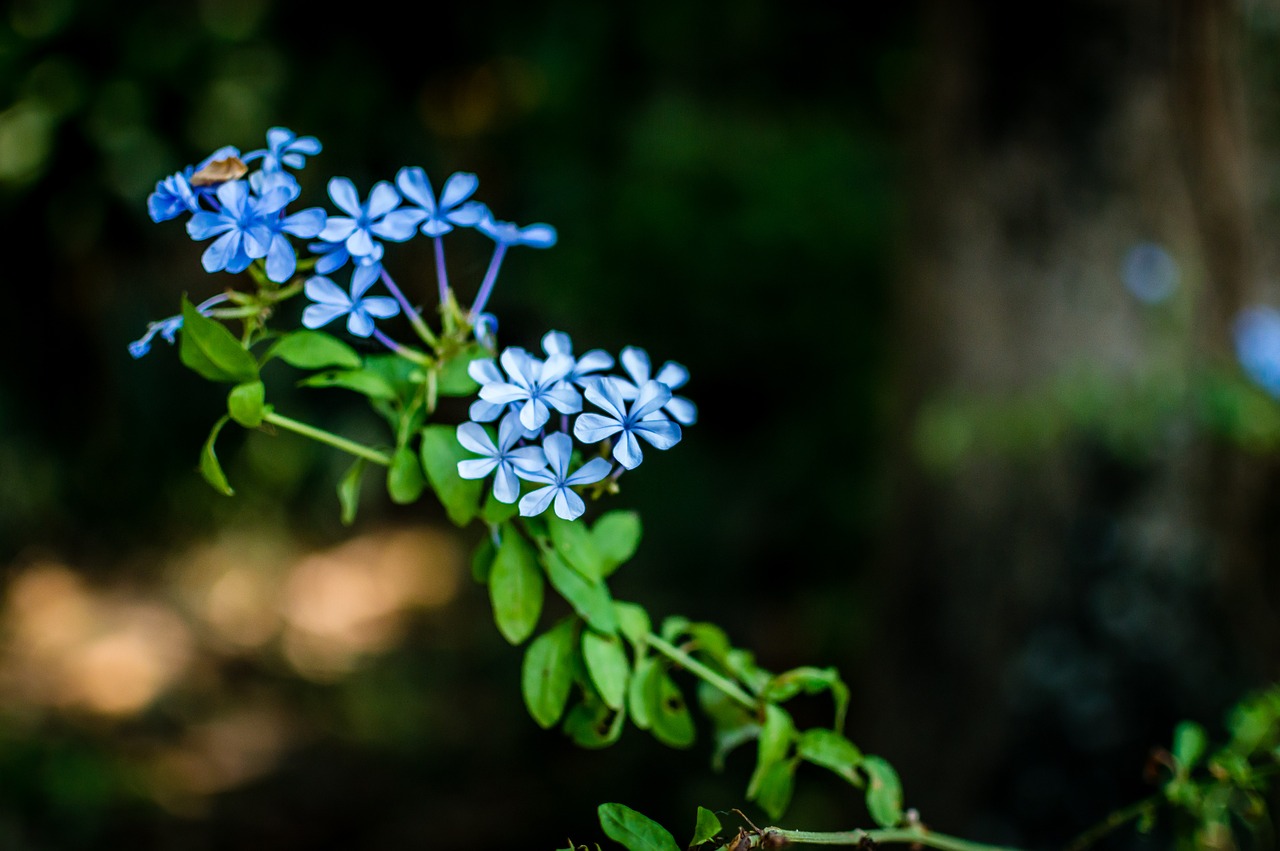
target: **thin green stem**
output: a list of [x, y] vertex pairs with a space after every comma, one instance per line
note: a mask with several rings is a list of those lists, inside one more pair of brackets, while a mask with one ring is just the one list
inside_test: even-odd
[[1012, 848], [976, 842], [932, 831], [922, 825], [912, 827], [838, 832], [816, 832], [784, 829], [775, 827], [763, 829], [762, 834], [774, 833], [795, 844], [846, 845], [858, 846], [868, 841], [874, 844], [909, 844], [937, 849], [941, 851], [1018, 851]]
[[263, 421], [312, 439], [353, 455], [384, 466], [390, 466], [391, 457], [387, 454], [299, 421], [284, 416], [269, 410], [264, 416]]
[[1129, 806], [1113, 812], [1100, 822], [1079, 835], [1066, 847], [1066, 851], [1080, 851], [1091, 846], [1123, 825], [1140, 817], [1157, 805], [1162, 800], [1162, 796], [1157, 795], [1149, 797]]
[[737, 684], [698, 661], [689, 654], [654, 634], [650, 633], [645, 639], [647, 644], [666, 657], [717, 689], [753, 713], [759, 709], [759, 702], [745, 691]]

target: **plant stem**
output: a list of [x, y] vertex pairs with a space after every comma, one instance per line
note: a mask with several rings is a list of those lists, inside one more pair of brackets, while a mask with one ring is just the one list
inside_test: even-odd
[[1018, 851], [1006, 846], [998, 846], [966, 840], [932, 831], [921, 825], [911, 827], [869, 830], [858, 829], [842, 832], [816, 832], [784, 829], [774, 827], [765, 829], [762, 834], [775, 833], [796, 844], [841, 845], [860, 845], [868, 841], [874, 844], [909, 844], [937, 849], [941, 851]]
[[269, 411], [264, 415], [263, 420], [279, 427], [310, 438], [363, 459], [385, 466], [390, 466], [391, 458], [387, 454], [299, 421], [284, 416], [273, 411]]
[[1140, 817], [1147, 811], [1155, 806], [1161, 800], [1160, 796], [1151, 796], [1127, 807], [1110, 813], [1107, 817], [1075, 838], [1066, 848], [1067, 851], [1080, 851], [1091, 846], [1126, 823]]
[[442, 306], [446, 302], [449, 289], [445, 264], [443, 244], [442, 237], [438, 236], [433, 239], [434, 245], [439, 299]]
[[433, 348], [437, 347], [438, 341], [436, 336], [425, 323], [418, 312], [409, 302], [389, 274], [383, 269], [381, 273], [381, 280], [399, 304], [415, 331], [423, 341]]
[[689, 654], [654, 634], [650, 633], [646, 637], [646, 643], [660, 653], [717, 689], [753, 713], [759, 709], [759, 702], [753, 698], [737, 684], [698, 661]]
[[495, 250], [478, 293], [468, 314], [468, 323], [474, 326], [479, 315], [483, 312], [494, 286], [498, 272], [507, 249], [507, 244], [499, 241], [495, 246]]

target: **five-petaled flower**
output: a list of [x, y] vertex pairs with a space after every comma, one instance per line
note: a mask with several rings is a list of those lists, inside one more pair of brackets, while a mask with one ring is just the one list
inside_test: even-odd
[[352, 182], [348, 178], [336, 177], [329, 181], [328, 188], [329, 194], [335, 205], [349, 215], [345, 216], [331, 216], [318, 238], [324, 242], [343, 243], [351, 257], [361, 258], [373, 255], [379, 246], [374, 237], [400, 242], [412, 237], [421, 215], [420, 211], [409, 209], [398, 209], [401, 199], [393, 186], [385, 181], [380, 181], [373, 187], [366, 202], [362, 204]]
[[535, 431], [542, 428], [549, 420], [551, 406], [563, 414], [579, 413], [582, 407], [581, 394], [564, 380], [574, 365], [573, 358], [561, 354], [553, 355], [544, 362], [533, 357], [521, 348], [511, 347], [503, 351], [500, 361], [510, 380], [485, 383], [480, 390], [480, 399], [495, 405], [518, 405], [521, 423], [527, 431]]
[[467, 201], [477, 188], [479, 181], [475, 174], [462, 172], [455, 173], [447, 179], [438, 202], [424, 169], [417, 167], [401, 168], [396, 177], [396, 185], [406, 199], [421, 208], [420, 231], [427, 236], [439, 237], [453, 230], [455, 226], [468, 227], [476, 225], [480, 218], [483, 205]]
[[546, 467], [547, 461], [543, 448], [535, 446], [515, 447], [516, 442], [522, 438], [524, 431], [514, 412], [503, 418], [499, 425], [498, 438], [496, 445], [484, 427], [474, 422], [463, 423], [457, 427], [457, 439], [463, 447], [484, 457], [458, 461], [458, 475], [465, 479], [481, 479], [494, 472], [493, 497], [504, 504], [516, 503], [520, 489], [517, 471], [534, 472]]
[[674, 446], [682, 437], [680, 426], [664, 417], [659, 411], [671, 399], [671, 390], [664, 384], [653, 379], [641, 386], [637, 397], [628, 410], [620, 389], [620, 379], [606, 377], [595, 380], [585, 391], [586, 399], [604, 410], [607, 414], [583, 413], [574, 424], [574, 436], [585, 443], [595, 443], [618, 436], [613, 448], [613, 456], [626, 470], [634, 469], [643, 461], [643, 455], [637, 437], [642, 437], [657, 449], [664, 450]]
[[566, 520], [575, 520], [585, 512], [585, 502], [571, 488], [577, 486], [591, 484], [601, 481], [611, 472], [612, 466], [606, 459], [596, 458], [589, 461], [570, 475], [568, 470], [572, 454], [572, 439], [566, 434], [557, 432], [547, 436], [543, 443], [547, 464], [545, 468], [533, 471], [516, 470], [520, 478], [546, 485], [521, 497], [518, 510], [522, 516], [535, 516], [543, 513], [554, 499], [555, 514]]
[[366, 296], [365, 294], [379, 275], [377, 270], [369, 266], [356, 266], [352, 276], [350, 294], [342, 290], [327, 277], [316, 276], [307, 280], [304, 290], [305, 295], [315, 303], [303, 310], [302, 323], [307, 329], [316, 329], [343, 315], [347, 316], [347, 329], [353, 336], [368, 338], [375, 330], [374, 319], [386, 319], [397, 315], [400, 309], [395, 299], [385, 296]]

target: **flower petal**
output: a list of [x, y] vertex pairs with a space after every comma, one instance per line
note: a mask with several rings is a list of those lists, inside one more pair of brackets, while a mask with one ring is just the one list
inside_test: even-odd
[[561, 489], [559, 486], [551, 485], [533, 491], [521, 498], [519, 502], [519, 511], [522, 516], [530, 517], [542, 514], [550, 504], [552, 500]]
[[546, 455], [549, 467], [556, 474], [557, 478], [563, 480], [567, 473], [572, 451], [572, 439], [566, 434], [557, 432], [547, 436], [543, 443], [543, 450]]
[[352, 301], [348, 295], [328, 278], [321, 276], [314, 276], [306, 281], [304, 288], [304, 295], [313, 301], [341, 307], [345, 310], [350, 308]]
[[498, 455], [498, 449], [486, 430], [475, 422], [461, 423], [457, 428], [457, 438], [459, 443], [469, 451], [488, 456]]
[[357, 218], [361, 216], [362, 210], [358, 195], [351, 180], [344, 177], [333, 177], [328, 184], [328, 192], [335, 205], [350, 216]]
[[629, 430], [624, 432], [615, 445], [613, 451], [613, 457], [625, 468], [629, 470], [636, 468], [643, 461], [643, 453], [635, 435]]
[[476, 459], [465, 459], [457, 463], [458, 474], [461, 478], [470, 480], [486, 478], [499, 465], [499, 461], [495, 458], [488, 457]]
[[314, 330], [325, 325], [348, 312], [348, 308], [337, 305], [316, 303], [308, 306], [304, 309], [302, 316], [303, 327]]
[[646, 351], [637, 347], [628, 346], [621, 351], [620, 361], [624, 369], [638, 388], [650, 379], [651, 366], [650, 359]]
[[586, 463], [566, 479], [566, 484], [572, 486], [590, 484], [603, 480], [610, 474], [613, 468], [610, 462], [603, 458], [595, 458]]
[[643, 438], [657, 449], [665, 450], [670, 448], [680, 441], [682, 437], [682, 432], [679, 425], [668, 420], [653, 419], [640, 422], [632, 427], [631, 432]]
[[665, 409], [676, 422], [686, 426], [695, 424], [697, 420], [697, 408], [693, 402], [684, 397], [673, 396], [666, 405]]
[[442, 191], [440, 202], [440, 207], [447, 210], [456, 206], [464, 201], [472, 195], [478, 187], [478, 178], [474, 173], [458, 172], [451, 175], [447, 180]]
[[605, 440], [622, 430], [622, 424], [616, 420], [595, 413], [583, 413], [575, 422], [573, 430], [574, 436], [583, 443], [588, 444], [596, 443]]
[[581, 497], [567, 488], [560, 488], [555, 496], [555, 513], [561, 518], [568, 521], [574, 521], [585, 512], [585, 504]]
[[493, 488], [494, 498], [505, 504], [511, 504], [516, 502], [520, 492], [520, 485], [519, 480], [510, 464], [504, 463], [498, 465]]
[[377, 182], [371, 191], [366, 208], [366, 214], [370, 220], [376, 220], [383, 217], [398, 206], [401, 201], [401, 197], [392, 184], [385, 180]]

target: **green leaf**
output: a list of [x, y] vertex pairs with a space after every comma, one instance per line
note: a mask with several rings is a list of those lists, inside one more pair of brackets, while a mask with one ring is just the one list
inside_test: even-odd
[[366, 462], [364, 458], [357, 458], [338, 483], [337, 491], [341, 509], [341, 522], [346, 526], [353, 525], [356, 515], [360, 497], [362, 477]]
[[667, 830], [657, 823], [624, 805], [616, 803], [603, 803], [598, 808], [598, 815], [602, 829], [609, 838], [622, 845], [629, 851], [679, 851], [674, 839]]
[[439, 425], [429, 425], [421, 430], [421, 460], [431, 486], [443, 505], [452, 522], [459, 526], [465, 526], [477, 515], [481, 491], [484, 484], [483, 480], [465, 480], [458, 475], [457, 462], [474, 456], [458, 443], [455, 426]]
[[372, 399], [393, 400], [397, 398], [395, 389], [381, 374], [365, 369], [353, 369], [323, 372], [315, 374], [300, 381], [298, 386], [323, 388], [328, 387], [337, 387], [354, 391]]
[[548, 578], [553, 586], [585, 621], [600, 633], [613, 634], [617, 632], [617, 622], [612, 600], [606, 587], [601, 583], [591, 583], [577, 571], [567, 565], [555, 551], [543, 550], [543, 561]]
[[592, 582], [599, 582], [603, 573], [603, 561], [597, 549], [591, 533], [584, 522], [567, 521], [557, 516], [550, 516], [547, 523], [549, 534], [557, 552], [567, 564], [579, 572], [583, 577]]
[[868, 755], [863, 757], [861, 767], [867, 776], [866, 806], [873, 820], [883, 828], [893, 827], [902, 820], [902, 790], [900, 780], [896, 772], [888, 762], [877, 756]]
[[797, 753], [802, 759], [830, 770], [854, 785], [862, 787], [862, 780], [855, 770], [862, 760], [861, 751], [844, 736], [832, 730], [820, 728], [814, 728], [805, 731], [800, 737], [797, 747]]
[[598, 749], [611, 745], [619, 739], [625, 725], [626, 711], [615, 711], [593, 697], [589, 700], [572, 708], [566, 718], [563, 731], [580, 747]]
[[1173, 755], [1177, 764], [1179, 774], [1185, 775], [1193, 769], [1203, 756], [1207, 747], [1207, 738], [1204, 728], [1195, 722], [1183, 721], [1175, 728], [1173, 743]]
[[690, 849], [710, 841], [721, 831], [722, 826], [717, 816], [709, 809], [699, 806], [697, 812], [697, 818], [694, 835], [689, 844]]
[[365, 358], [363, 364], [366, 371], [381, 378], [392, 390], [394, 398], [408, 400], [420, 391], [423, 383], [421, 369], [417, 364], [401, 356], [389, 353], [371, 355]]
[[[472, 556], [471, 563], [471, 571], [473, 579], [480, 584], [484, 584], [488, 582], [494, 560], [496, 556], [496, 549], [490, 536], [487, 535], [481, 539]], [[517, 534], [512, 530], [506, 529], [503, 534]]]
[[715, 748], [712, 758], [713, 767], [718, 771], [723, 770], [727, 755], [739, 746], [758, 739], [761, 727], [754, 714], [750, 712], [716, 688], [705, 682], [700, 682], [697, 688], [698, 702], [704, 713], [712, 723]]
[[261, 423], [264, 415], [265, 387], [261, 380], [255, 380], [234, 386], [228, 396], [228, 411], [231, 418], [241, 425], [247, 428], [257, 428]]
[[775, 766], [786, 761], [797, 732], [789, 712], [774, 704], [767, 704], [765, 708], [765, 718], [759, 733], [757, 763], [747, 790], [747, 799], [759, 801], [765, 779], [775, 770]]
[[361, 366], [361, 359], [354, 349], [338, 339], [324, 332], [302, 329], [282, 335], [263, 356], [263, 363], [277, 357], [292, 366], [303, 369], [345, 368], [356, 369]]
[[825, 690], [830, 690], [835, 706], [835, 720], [832, 727], [837, 730], [842, 729], [849, 698], [849, 692], [835, 668], [802, 667], [785, 672], [774, 677], [767, 683], [760, 696], [767, 701], [778, 703], [785, 702], [800, 693], [815, 694]]
[[626, 652], [617, 636], [599, 634], [592, 630], [586, 630], [582, 637], [582, 651], [587, 670], [592, 682], [606, 705], [615, 711], [623, 709], [631, 669]]
[[641, 526], [638, 513], [631, 511], [611, 511], [604, 514], [597, 520], [592, 528], [592, 539], [602, 562], [601, 577], [608, 577], [621, 565], [630, 560], [638, 547], [641, 536]]
[[627, 703], [633, 723], [641, 730], [650, 730], [652, 722], [649, 709], [649, 699], [650, 679], [660, 672], [662, 665], [659, 660], [646, 657], [638, 660], [633, 674], [628, 683]]
[[661, 665], [656, 665], [646, 676], [644, 697], [651, 731], [655, 738], [671, 747], [680, 748], [691, 746], [695, 737], [695, 728], [683, 694]]
[[518, 514], [518, 503], [507, 504], [499, 501], [490, 489], [480, 513], [481, 519], [492, 525], [502, 524]]
[[418, 454], [406, 445], [402, 445], [394, 452], [387, 474], [387, 489], [392, 501], [401, 504], [409, 504], [414, 502], [421, 496], [426, 484]]
[[621, 633], [632, 643], [638, 657], [646, 646], [646, 639], [651, 630], [651, 622], [648, 614], [642, 606], [632, 603], [615, 601], [614, 606], [615, 614]]
[[516, 645], [524, 641], [534, 630], [542, 609], [544, 592], [543, 577], [537, 566], [532, 549], [514, 529], [508, 529], [499, 547], [489, 579], [489, 586], [495, 621], [499, 630], [509, 643]]
[[772, 763], [763, 770], [756, 781], [756, 792], [754, 800], [773, 820], [779, 819], [785, 812], [790, 802], [794, 788], [794, 777], [798, 760], [793, 758]]
[[438, 368], [437, 393], [442, 396], [471, 396], [477, 392], [479, 385], [468, 374], [468, 366], [473, 360], [490, 357], [490, 353], [482, 347], [473, 344], [456, 353], [446, 361], [441, 362]]
[[246, 350], [224, 325], [202, 314], [184, 297], [182, 301], [183, 322], [180, 345], [181, 362], [208, 380], [240, 384], [258, 379], [258, 366], [252, 354]]
[[669, 616], [663, 620], [660, 631], [660, 637], [669, 642], [678, 644], [678, 640], [685, 631], [689, 625], [690, 621], [686, 618], [682, 616]]
[[570, 617], [563, 620], [531, 642], [524, 656], [522, 668], [522, 692], [526, 706], [531, 716], [545, 730], [555, 725], [563, 714], [572, 687], [577, 625], [576, 619]]
[[727, 636], [721, 628], [713, 624], [704, 622], [695, 622], [687, 625], [686, 630], [688, 634], [697, 644], [697, 649], [705, 653], [718, 663], [724, 666], [732, 647]]
[[215, 448], [215, 442], [221, 430], [230, 420], [229, 416], [224, 415], [214, 425], [203, 447], [199, 463], [200, 472], [207, 482], [217, 491], [228, 496], [234, 495], [234, 491], [230, 486], [216, 455]]

